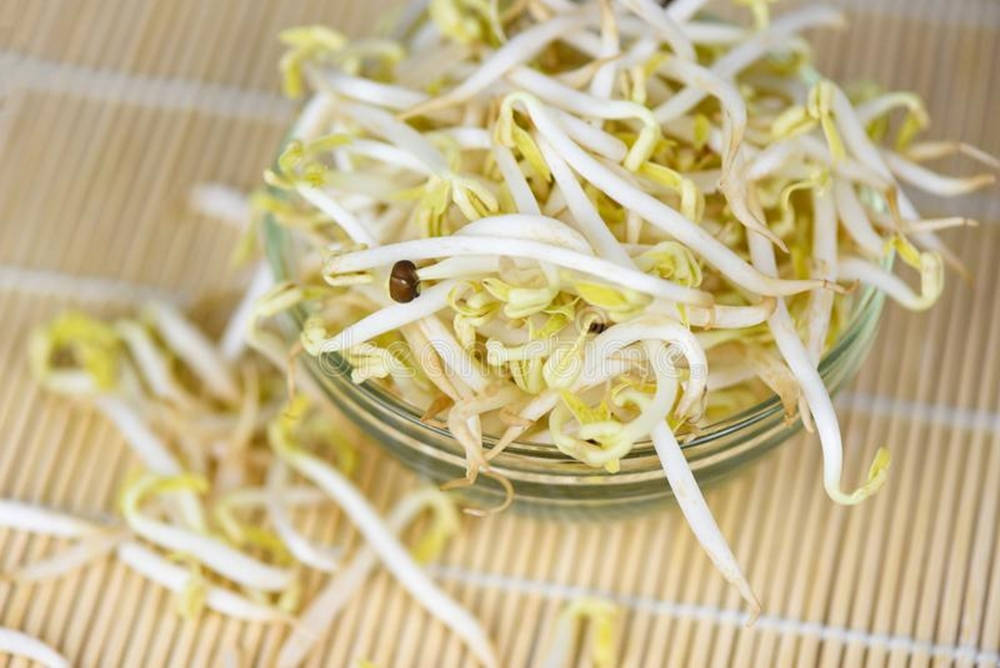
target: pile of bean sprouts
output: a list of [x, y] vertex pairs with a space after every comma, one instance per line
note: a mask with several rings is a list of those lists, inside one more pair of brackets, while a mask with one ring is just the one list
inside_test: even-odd
[[[961, 142], [916, 141], [929, 118], [917, 96], [868, 86], [845, 90], [816, 72], [801, 31], [844, 23], [836, 10], [813, 6], [771, 18], [769, 0], [740, 0], [751, 9], [748, 26], [705, 18], [702, 0], [676, 0], [664, 8], [652, 0], [417, 0], [406, 7], [382, 36], [352, 41], [326, 26], [308, 26], [283, 32], [285, 89], [294, 98], [312, 91], [266, 184], [245, 202], [218, 187], [197, 190], [196, 204], [238, 224], [268, 217], [290, 230], [301, 253], [295, 280], [275, 284], [261, 263], [218, 342], [206, 337], [175, 305], [148, 297], [140, 310], [105, 320], [70, 310], [33, 332], [28, 355], [36, 379], [51, 391], [88, 402], [114, 422], [141, 464], [121, 489], [120, 518], [83, 517], [22, 501], [0, 500], [0, 525], [61, 537], [69, 547], [2, 575], [25, 583], [62, 575], [111, 553], [131, 568], [174, 592], [183, 615], [209, 609], [236, 618], [291, 626], [277, 664], [298, 665], [379, 561], [430, 611], [463, 639], [483, 666], [499, 664], [482, 624], [444, 592], [422, 567], [457, 529], [461, 517], [450, 496], [433, 487], [406, 494], [383, 519], [349, 479], [357, 456], [342, 418], [332, 412], [296, 357], [338, 354], [350, 362], [353, 381], [380, 383], [448, 429], [467, 452], [467, 475], [451, 486], [471, 485], [481, 473], [511, 488], [490, 462], [515, 439], [548, 445], [585, 464], [614, 473], [635, 444], [651, 441], [684, 516], [711, 559], [756, 615], [761, 608], [702, 496], [681, 450], [682, 441], [771, 392], [820, 439], [825, 490], [836, 503], [856, 504], [883, 485], [890, 460], [881, 448], [859, 488], [844, 489], [839, 422], [816, 366], [849, 322], [857, 283], [872, 285], [909, 309], [927, 309], [941, 294], [946, 263], [960, 267], [934, 233], [972, 220], [920, 217], [901, 184], [942, 196], [960, 195], [993, 182], [992, 173], [957, 178], [932, 171], [924, 162], [959, 153], [995, 171], [997, 160]], [[570, 652], [576, 620], [592, 618], [594, 664], [611, 665], [611, 608], [601, 601], [572, 603], [556, 626], [546, 665], [561, 665]], [[333, 502], [366, 539], [354, 553], [315, 541], [295, 525], [293, 509]], [[52, 648], [19, 632], [0, 628], [0, 651], [20, 652], [53, 667], [67, 664]], [[289, 346], [271, 319], [294, 305], [309, 312], [298, 341]], [[411, 551], [398, 536], [424, 510], [432, 516]], [[313, 596], [302, 595], [303, 568], [331, 574]], [[252, 224], [236, 252], [239, 259], [255, 253], [258, 225]], [[484, 433], [500, 437], [490, 450], [483, 449]]]
[[[922, 219], [900, 183], [944, 197], [965, 193], [993, 182], [992, 173], [965, 178], [940, 175], [921, 163], [958, 152], [995, 170], [996, 160], [960, 142], [916, 142], [929, 118], [917, 95], [868, 87], [847, 91], [815, 70], [803, 30], [842, 27], [842, 14], [826, 6], [807, 7], [772, 18], [768, 0], [750, 0], [752, 26], [727, 23], [701, 15], [702, 0], [680, 0], [663, 7], [653, 0], [525, 1], [432, 0], [410, 4], [383, 36], [353, 41], [322, 25], [291, 29], [280, 36], [289, 49], [281, 63], [288, 95], [310, 96], [253, 206], [293, 232], [303, 251], [298, 276], [266, 293], [256, 309], [261, 319], [295, 303], [310, 312], [295, 348], [323, 360], [335, 352], [352, 364], [352, 380], [380, 382], [449, 430], [466, 452], [467, 475], [451, 486], [472, 484], [481, 473], [510, 486], [490, 464], [515, 438], [546, 444], [581, 462], [614, 473], [635, 444], [651, 440], [688, 523], [714, 562], [756, 613], [759, 605], [697, 487], [680, 448], [682, 440], [773, 392], [820, 439], [825, 490], [836, 503], [856, 504], [877, 490], [886, 478], [890, 455], [879, 448], [866, 479], [854, 490], [842, 482], [842, 435], [818, 363], [849, 322], [858, 284], [872, 285], [911, 310], [931, 307], [942, 291], [946, 262], [956, 263], [934, 232], [973, 223], [961, 217]], [[498, 436], [496, 445], [485, 451], [483, 434]]]
[[[278, 666], [298, 666], [380, 560], [426, 608], [460, 634], [483, 665], [496, 666], [494, 651], [479, 622], [435, 584], [420, 564], [435, 557], [458, 528], [460, 514], [451, 499], [437, 488], [420, 488], [401, 497], [384, 520], [349, 479], [358, 457], [350, 441], [359, 437], [339, 416], [322, 408], [317, 390], [303, 375], [291, 400], [286, 395], [286, 362], [278, 352], [278, 365], [242, 344], [226, 349], [233, 328], [246, 331], [249, 311], [238, 307], [219, 344], [209, 339], [171, 304], [152, 301], [135, 314], [106, 321], [70, 310], [37, 329], [30, 338], [29, 357], [34, 374], [49, 391], [89, 401], [114, 423], [142, 465], [125, 481], [120, 498], [121, 520], [83, 517], [27, 502], [0, 500], [0, 525], [71, 540], [65, 549], [2, 574], [6, 580], [29, 582], [61, 576], [112, 552], [131, 568], [176, 593], [179, 612], [193, 619], [205, 608], [241, 620], [290, 625], [291, 633], [277, 655]], [[364, 545], [350, 555], [340, 546], [317, 543], [295, 525], [293, 511], [338, 504], [364, 537]], [[302, 609], [302, 568], [333, 574]], [[430, 516], [410, 553], [396, 535], [428, 511]], [[44, 656], [31, 644], [20, 648], [35, 658]], [[266, 351], [268, 338], [258, 333], [255, 343]]]

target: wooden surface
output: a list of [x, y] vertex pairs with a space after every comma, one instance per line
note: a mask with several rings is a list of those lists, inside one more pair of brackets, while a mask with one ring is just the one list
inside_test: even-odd
[[[448, 590], [482, 619], [509, 667], [527, 666], [538, 660], [557, 612], [567, 598], [585, 593], [613, 598], [622, 608], [619, 652], [623, 666], [674, 666], [996, 666], [1000, 661], [1000, 205], [997, 189], [954, 205], [986, 224], [948, 237], [974, 274], [974, 286], [952, 280], [938, 309], [920, 316], [889, 307], [870, 361], [840, 402], [850, 476], [858, 476], [877, 446], [888, 445], [895, 457], [888, 484], [878, 496], [857, 508], [834, 507], [822, 492], [819, 446], [813, 438], [797, 438], [736, 479], [710, 491], [707, 498], [764, 604], [765, 614], [753, 629], [741, 627], [737, 601], [694, 541], [676, 510], [623, 523], [562, 525], [509, 515], [465, 522], [462, 534], [432, 568]], [[42, 502], [86, 513], [113, 512], [115, 493], [131, 460], [115, 430], [91, 411], [39, 391], [27, 373], [23, 340], [30, 327], [80, 298], [40, 294], [12, 267], [118, 279], [153, 286], [190, 301], [206, 326], [218, 328], [226, 314], [218, 306], [244, 279], [227, 268], [234, 231], [185, 211], [188, 187], [206, 179], [251, 188], [275, 148], [293, 108], [276, 95], [277, 30], [297, 23], [321, 21], [357, 30], [376, 17], [383, 0], [0, 0], [0, 290], [0, 495]], [[851, 30], [816, 37], [822, 69], [840, 79], [863, 76], [926, 95], [936, 137], [960, 137], [1000, 154], [1000, 3], [995, 0], [848, 0]], [[217, 666], [233, 646], [253, 665], [269, 666], [283, 632], [206, 615], [196, 624], [178, 618], [170, 594], [108, 559], [69, 577], [35, 587], [0, 583], [0, 623], [42, 637], [81, 666]], [[421, 610], [385, 572], [376, 573], [336, 623], [309, 665], [352, 666], [363, 656], [380, 667], [473, 665], [459, 642]], [[359, 480], [380, 507], [386, 507], [411, 477], [369, 444], [359, 444], [366, 456]], [[7, 568], [52, 551], [58, 542], [0, 530], [0, 567]], [[352, 534], [341, 517], [309, 519], [316, 537], [345, 539]], [[107, 312], [123, 305], [90, 303], [85, 306]], [[0, 656], [0, 666], [24, 664]]]

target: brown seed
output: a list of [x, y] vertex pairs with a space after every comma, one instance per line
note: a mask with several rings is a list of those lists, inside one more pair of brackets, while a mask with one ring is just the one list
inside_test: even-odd
[[412, 301], [420, 292], [419, 278], [414, 263], [408, 260], [402, 260], [395, 263], [392, 268], [389, 280], [389, 295], [395, 302], [404, 303]]
[[591, 333], [600, 333], [606, 330], [609, 326], [608, 324], [602, 321], [594, 321], [590, 323], [588, 330]]

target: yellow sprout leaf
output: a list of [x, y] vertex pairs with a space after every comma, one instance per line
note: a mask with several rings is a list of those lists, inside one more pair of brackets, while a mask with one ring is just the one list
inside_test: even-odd
[[700, 285], [703, 279], [702, 270], [697, 258], [688, 247], [678, 242], [670, 241], [665, 241], [657, 244], [637, 257], [635, 262], [645, 272], [654, 272], [661, 277], [688, 287], [696, 287]]
[[29, 361], [33, 372], [39, 380], [56, 389], [71, 389], [61, 387], [58, 378], [61, 371], [72, 371], [83, 372], [91, 385], [91, 390], [100, 392], [112, 389], [118, 380], [120, 348], [117, 335], [111, 326], [78, 311], [66, 311], [47, 324], [35, 330], [29, 339]]
[[703, 114], [698, 113], [694, 117], [694, 145], [696, 149], [700, 150], [704, 148], [708, 141], [711, 129], [711, 124], [708, 118]]
[[581, 425], [607, 421], [611, 419], [611, 414], [606, 402], [603, 401], [595, 407], [588, 406], [579, 396], [566, 390], [561, 390], [559, 394], [562, 401]]
[[431, 562], [441, 554], [448, 540], [458, 532], [459, 526], [459, 517], [457, 509], [451, 498], [439, 492], [434, 494], [431, 507], [432, 517], [430, 524], [420, 536], [412, 550], [413, 557], [420, 563], [425, 564]]
[[207, 583], [201, 571], [200, 565], [192, 559], [185, 559], [190, 570], [190, 574], [182, 589], [177, 593], [177, 605], [178, 613], [189, 622], [198, 618], [204, 608], [207, 591]]
[[810, 89], [808, 97], [807, 109], [810, 117], [819, 121], [831, 153], [834, 163], [841, 161], [846, 158], [846, 151], [832, 115], [833, 97], [835, 93], [834, 84], [827, 80], [821, 80]]
[[794, 137], [809, 131], [816, 126], [816, 121], [808, 112], [805, 107], [798, 105], [793, 105], [777, 116], [771, 124], [771, 134], [773, 139], [777, 140]]

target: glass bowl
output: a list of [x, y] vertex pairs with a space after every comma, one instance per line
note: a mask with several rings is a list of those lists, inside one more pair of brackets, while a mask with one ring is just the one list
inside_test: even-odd
[[[612, 473], [586, 466], [549, 445], [515, 442], [491, 462], [495, 471], [509, 479], [515, 491], [514, 509], [532, 514], [584, 519], [632, 514], [668, 502], [673, 497], [651, 442], [639, 443], [621, 462], [620, 472]], [[350, 364], [337, 353], [327, 353], [320, 365], [315, 358], [304, 356], [307, 369], [333, 403], [402, 463], [432, 482], [442, 483], [465, 476], [465, 458], [462, 447], [446, 430], [420, 421], [421, 413], [376, 383], [354, 384], [350, 378]], [[778, 397], [773, 395], [759, 404], [714, 424], [682, 448], [700, 486], [741, 469], [797, 432], [801, 427], [800, 419], [787, 420]], [[853, 378], [873, 342], [884, 299], [883, 293], [864, 286], [854, 301], [851, 318], [842, 336], [822, 360], [818, 370], [832, 394]], [[288, 232], [269, 218], [264, 223], [266, 252], [277, 281], [295, 276], [296, 248]], [[462, 490], [468, 503], [487, 508], [499, 505], [505, 496], [498, 482], [481, 475], [474, 486]], [[288, 337], [296, 337], [306, 312], [297, 308], [283, 322]], [[489, 449], [497, 440], [486, 436], [484, 446]]]

